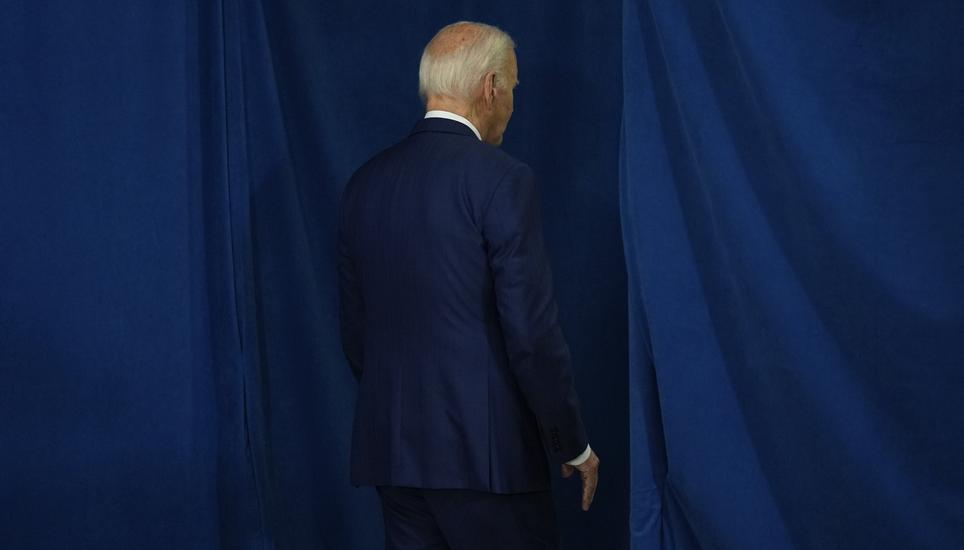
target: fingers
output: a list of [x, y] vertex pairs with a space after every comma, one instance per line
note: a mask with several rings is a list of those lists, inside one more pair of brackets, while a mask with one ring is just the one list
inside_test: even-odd
[[577, 468], [580, 472], [582, 479], [583, 486], [582, 503], [582, 510], [588, 511], [594, 499], [598, 484], [598, 476], [600, 461], [595, 452], [592, 452], [588, 460]]
[[598, 483], [599, 459], [595, 453], [591, 452], [589, 458], [584, 462], [578, 466], [574, 466], [567, 464], [561, 464], [562, 477], [569, 478], [574, 471], [579, 471], [582, 481], [583, 488], [582, 495], [582, 507], [583, 511], [588, 511], [594, 499]]
[[593, 501], [598, 483], [598, 469], [594, 469], [590, 471], [581, 473], [583, 484], [582, 507], [583, 511], [588, 511]]

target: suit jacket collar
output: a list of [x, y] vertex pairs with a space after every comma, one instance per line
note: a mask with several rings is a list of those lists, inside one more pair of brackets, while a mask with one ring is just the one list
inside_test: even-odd
[[472, 129], [460, 122], [448, 119], [440, 118], [428, 118], [426, 119], [421, 119], [415, 126], [411, 133], [414, 134], [422, 132], [431, 132], [455, 134], [470, 137], [474, 140], [479, 140]]

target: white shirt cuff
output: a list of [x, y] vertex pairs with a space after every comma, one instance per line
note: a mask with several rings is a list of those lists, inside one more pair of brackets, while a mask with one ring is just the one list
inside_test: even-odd
[[585, 451], [571, 461], [565, 463], [572, 466], [576, 466], [580, 465], [588, 459], [592, 452], [590, 446], [587, 444]]

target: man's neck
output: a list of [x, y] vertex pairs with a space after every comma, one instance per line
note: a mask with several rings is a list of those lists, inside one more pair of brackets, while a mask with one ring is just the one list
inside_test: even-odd
[[426, 110], [431, 111], [436, 110], [445, 111], [456, 114], [465, 118], [471, 122], [479, 132], [483, 141], [487, 130], [480, 119], [472, 108], [461, 102], [448, 101], [443, 98], [430, 98], [426, 103]]

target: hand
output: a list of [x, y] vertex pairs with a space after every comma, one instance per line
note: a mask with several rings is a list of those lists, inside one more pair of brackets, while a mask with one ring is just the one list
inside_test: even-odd
[[588, 511], [592, 503], [598, 483], [598, 473], [600, 461], [595, 452], [591, 450], [589, 458], [578, 466], [574, 466], [567, 464], [562, 464], [562, 477], [569, 478], [574, 471], [578, 470], [581, 476], [583, 485], [582, 504], [582, 510]]

